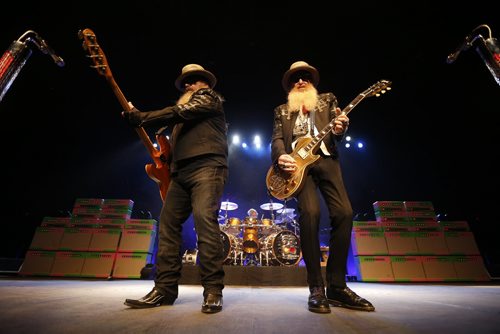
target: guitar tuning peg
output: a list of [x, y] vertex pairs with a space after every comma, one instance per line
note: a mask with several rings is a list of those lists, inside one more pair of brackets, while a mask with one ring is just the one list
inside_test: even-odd
[[380, 97], [381, 94], [380, 93], [376, 93], [375, 95], [376, 97]]

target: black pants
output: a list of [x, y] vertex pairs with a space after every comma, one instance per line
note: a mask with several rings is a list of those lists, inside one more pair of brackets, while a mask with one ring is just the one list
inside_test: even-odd
[[344, 185], [339, 161], [329, 157], [320, 157], [317, 163], [308, 171], [303, 188], [297, 196], [302, 254], [307, 270], [307, 281], [310, 286], [320, 286], [324, 285], [321, 273], [321, 257], [319, 237], [320, 213], [320, 200], [318, 189], [325, 201], [329, 214], [330, 223], [329, 256], [326, 268], [326, 285], [330, 287], [346, 287], [345, 278], [347, 270], [347, 259], [350, 243], [353, 213], [349, 198]]
[[181, 276], [182, 262], [181, 256], [182, 238], [182, 227], [184, 222], [193, 214], [194, 225], [197, 235], [198, 256], [200, 269], [201, 282], [204, 289], [204, 294], [209, 293], [222, 294], [224, 273], [223, 266], [223, 247], [219, 224], [217, 219], [224, 187], [227, 177], [227, 168], [211, 166], [188, 170], [182, 170], [172, 177], [160, 216], [158, 253], [156, 258], [157, 272], [155, 283], [156, 288], [163, 292], [178, 296], [178, 282]]

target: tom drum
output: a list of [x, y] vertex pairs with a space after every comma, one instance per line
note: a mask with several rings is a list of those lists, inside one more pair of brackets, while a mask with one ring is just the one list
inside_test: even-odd
[[232, 217], [228, 219], [226, 223], [223, 227], [223, 230], [228, 233], [235, 235], [239, 234], [241, 231], [241, 222], [239, 218], [236, 217]]
[[278, 232], [278, 227], [277, 227], [272, 219], [265, 218], [261, 220], [261, 227], [260, 231], [262, 235], [267, 235], [265, 236]]

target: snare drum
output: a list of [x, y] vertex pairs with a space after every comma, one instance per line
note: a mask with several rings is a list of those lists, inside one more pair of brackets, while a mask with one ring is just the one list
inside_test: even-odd
[[266, 218], [265, 218], [261, 220], [261, 227], [260, 231], [262, 235], [268, 235], [279, 232], [278, 231], [278, 229], [273, 220]]
[[246, 216], [248, 217], [245, 217], [244, 224], [245, 226], [249, 226], [250, 224], [250, 226], [259, 224], [259, 222], [258, 218], [254, 218], [250, 217]]

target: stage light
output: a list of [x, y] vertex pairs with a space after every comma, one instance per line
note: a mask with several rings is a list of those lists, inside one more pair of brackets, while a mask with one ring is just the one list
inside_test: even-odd
[[241, 144], [242, 148], [246, 149], [248, 146], [246, 143], [247, 142], [244, 142]]
[[[364, 147], [364, 143], [355, 138], [354, 138], [351, 136], [346, 136], [344, 139], [344, 147], [347, 148], [351, 148], [352, 145], [353, 149], [355, 147], [359, 149], [363, 149]], [[353, 146], [354, 145], [356, 146]]]
[[259, 135], [255, 135], [254, 138], [254, 142], [253, 140], [254, 146], [258, 149], [262, 148], [261, 147], [261, 139]]
[[239, 135], [233, 135], [232, 139], [232, 143], [236, 145], [238, 145], [240, 143], [240, 139]]

